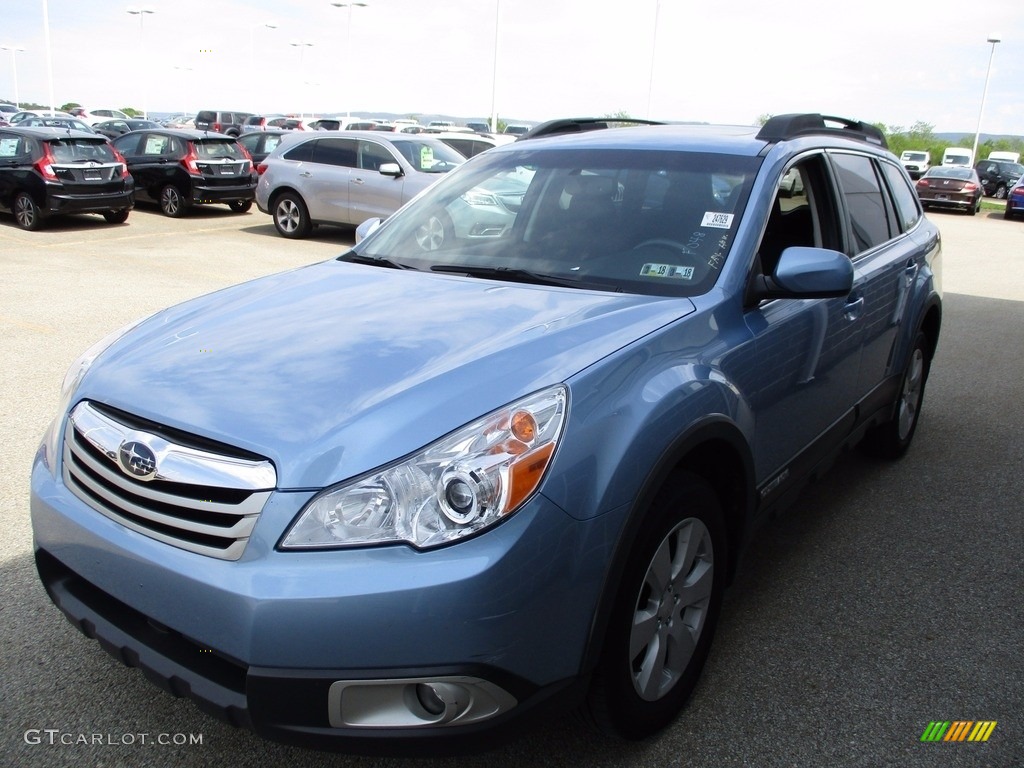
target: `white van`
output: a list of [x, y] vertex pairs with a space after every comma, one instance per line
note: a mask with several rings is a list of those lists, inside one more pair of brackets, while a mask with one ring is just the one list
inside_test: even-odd
[[1016, 163], [1020, 163], [1020, 153], [1007, 151], [994, 151], [989, 154], [987, 159], [993, 161], [1004, 161]]
[[942, 166], [962, 166], [971, 167], [973, 164], [973, 152], [971, 149], [956, 147], [947, 147], [943, 153], [942, 162]]

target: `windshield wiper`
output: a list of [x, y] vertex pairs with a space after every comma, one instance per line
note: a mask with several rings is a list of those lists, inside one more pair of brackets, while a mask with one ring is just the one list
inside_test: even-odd
[[408, 270], [416, 270], [416, 267], [398, 263], [384, 257], [365, 255], [350, 251], [338, 257], [338, 260], [353, 263], [363, 264], [385, 268]]
[[579, 288], [585, 287], [585, 283], [578, 279], [561, 277], [508, 267], [493, 267], [473, 265], [446, 264], [431, 265], [431, 271], [443, 273], [463, 274], [467, 276], [541, 285]]

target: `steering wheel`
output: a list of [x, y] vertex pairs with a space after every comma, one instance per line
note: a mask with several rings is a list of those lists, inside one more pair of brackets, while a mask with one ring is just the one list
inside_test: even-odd
[[669, 249], [681, 254], [690, 255], [696, 255], [695, 251], [680, 242], [666, 238], [654, 238], [642, 242], [634, 246], [631, 250], [636, 250], [647, 247], [657, 247]]

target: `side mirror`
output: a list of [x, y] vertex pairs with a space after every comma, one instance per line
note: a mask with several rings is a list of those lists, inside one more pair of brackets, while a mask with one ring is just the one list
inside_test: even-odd
[[761, 275], [755, 278], [750, 297], [753, 303], [769, 299], [780, 299], [829, 298], [846, 296], [852, 291], [854, 272], [851, 260], [843, 253], [827, 249], [793, 246], [784, 250], [773, 275], [769, 276]]
[[371, 218], [358, 225], [355, 232], [355, 244], [359, 243], [378, 228], [382, 222], [380, 218]]
[[379, 168], [379, 173], [385, 176], [398, 177], [403, 175], [401, 167], [396, 163], [382, 163]]

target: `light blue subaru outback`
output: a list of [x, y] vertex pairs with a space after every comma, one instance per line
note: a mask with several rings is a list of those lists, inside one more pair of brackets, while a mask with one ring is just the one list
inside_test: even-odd
[[253, 281], [158, 313], [94, 346], [72, 367], [32, 472], [32, 513], [38, 569], [50, 597], [77, 627], [172, 694], [194, 699], [203, 710], [272, 739], [319, 748], [361, 750], [485, 745], [553, 708], [579, 707], [601, 730], [640, 739], [670, 723], [691, 693], [707, 656], [725, 588], [757, 523], [788, 503], [839, 452], [856, 444], [880, 456], [898, 458], [911, 444], [941, 325], [940, 237], [923, 213], [906, 172], [871, 125], [819, 115], [784, 115], [759, 128], [649, 125], [598, 130], [599, 122], [562, 121], [466, 162], [335, 260]]

